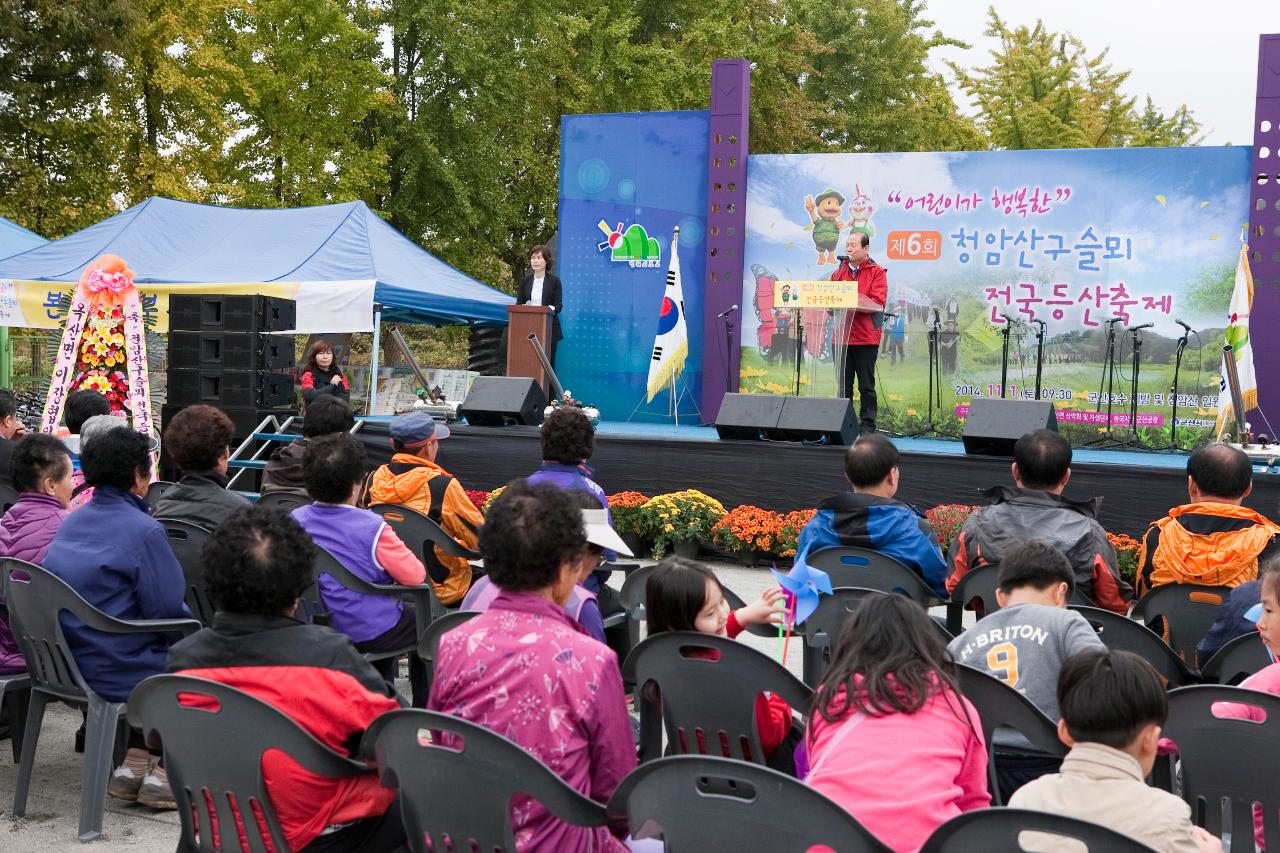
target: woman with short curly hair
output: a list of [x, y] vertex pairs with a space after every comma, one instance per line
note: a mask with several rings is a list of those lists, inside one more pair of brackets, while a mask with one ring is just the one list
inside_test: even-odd
[[228, 489], [228, 462], [235, 425], [223, 411], [210, 405], [196, 405], [181, 409], [165, 427], [163, 446], [168, 456], [183, 472], [177, 484], [156, 501], [153, 511], [156, 518], [186, 521], [209, 530], [217, 529], [231, 513], [249, 503], [245, 497]]

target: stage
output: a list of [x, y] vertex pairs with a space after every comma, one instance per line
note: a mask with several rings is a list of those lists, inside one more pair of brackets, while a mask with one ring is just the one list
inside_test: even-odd
[[[598, 427], [595, 453], [590, 463], [597, 471], [596, 479], [609, 494], [631, 489], [649, 495], [695, 487], [731, 506], [749, 504], [780, 511], [816, 507], [825, 497], [849, 488], [843, 476], [843, 447], [803, 445], [789, 442], [721, 441], [712, 427], [605, 422]], [[1111, 532], [1140, 536], [1150, 522], [1164, 515], [1170, 507], [1187, 502], [1186, 453], [1075, 449], [1071, 480], [1065, 494], [1072, 498], [1104, 497], [1099, 521]], [[1008, 458], [967, 456], [960, 441], [918, 438], [892, 438], [902, 455], [900, 498], [924, 509], [943, 503], [983, 503], [979, 491], [993, 485], [1011, 483]], [[452, 424], [453, 435], [442, 443], [438, 462], [469, 489], [490, 490], [535, 470], [541, 462], [537, 428], [516, 426], [489, 428]], [[1280, 476], [1255, 467], [1253, 492], [1245, 504], [1272, 518], [1280, 505]], [[387, 417], [367, 418], [359, 434], [370, 450], [371, 461], [384, 462], [391, 456]]]

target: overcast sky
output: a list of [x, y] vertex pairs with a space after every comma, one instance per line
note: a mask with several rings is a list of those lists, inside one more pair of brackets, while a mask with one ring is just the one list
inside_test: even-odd
[[[934, 65], [942, 70], [946, 59], [967, 67], [987, 65], [998, 40], [984, 36], [988, 7], [993, 5], [1008, 26], [1033, 25], [1038, 17], [1053, 33], [1069, 32], [1083, 41], [1091, 56], [1109, 45], [1112, 68], [1130, 70], [1126, 94], [1139, 96], [1151, 95], [1157, 107], [1168, 113], [1184, 102], [1203, 125], [1204, 145], [1251, 145], [1259, 34], [1280, 33], [1280, 0], [1213, 0], [1207, 3], [1163, 0], [929, 0], [925, 14], [944, 34], [972, 44], [968, 51], [950, 48], [934, 51]], [[962, 92], [956, 98], [966, 109]]]

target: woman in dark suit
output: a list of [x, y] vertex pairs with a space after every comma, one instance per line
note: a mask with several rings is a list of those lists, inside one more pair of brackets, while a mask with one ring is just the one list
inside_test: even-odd
[[548, 359], [554, 367], [556, 346], [563, 337], [560, 321], [560, 315], [563, 309], [563, 293], [560, 279], [550, 272], [554, 262], [551, 252], [545, 245], [534, 245], [529, 252], [529, 263], [531, 271], [522, 278], [518, 285], [517, 304], [543, 305], [551, 308], [552, 330], [550, 340], [546, 342], [545, 348]]

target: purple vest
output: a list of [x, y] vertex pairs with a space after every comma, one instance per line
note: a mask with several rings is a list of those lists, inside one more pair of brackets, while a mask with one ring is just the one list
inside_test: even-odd
[[[461, 603], [460, 610], [486, 611], [492, 602], [502, 591], [487, 575], [476, 580]], [[567, 615], [576, 622], [580, 622], [580, 612], [587, 601], [596, 599], [596, 595], [579, 584], [574, 587], [564, 608]]]
[[[350, 506], [313, 503], [293, 510], [291, 515], [321, 548], [325, 549], [352, 573], [372, 583], [389, 584], [396, 582], [377, 562], [375, 555], [378, 540], [385, 523], [382, 517], [370, 511]], [[375, 639], [396, 626], [402, 613], [402, 604], [398, 597], [363, 594], [347, 589], [326, 573], [320, 573], [318, 585], [323, 605], [332, 613], [331, 628], [346, 634], [356, 643]]]

